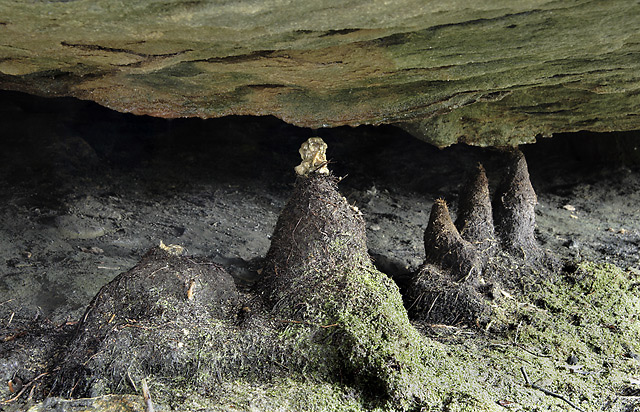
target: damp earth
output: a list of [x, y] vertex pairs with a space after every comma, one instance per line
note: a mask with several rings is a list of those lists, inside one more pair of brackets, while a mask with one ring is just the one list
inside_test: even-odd
[[[235, 117], [213, 120], [164, 120], [118, 114], [91, 104], [68, 99], [49, 100], [2, 92], [0, 119], [3, 125], [0, 287], [0, 363], [3, 410], [76, 410], [80, 407], [146, 409], [141, 382], [146, 382], [156, 410], [504, 410], [637, 410], [640, 406], [640, 291], [639, 170], [636, 133], [560, 135], [514, 151], [455, 146], [440, 151], [390, 126], [310, 130], [293, 127], [273, 118]], [[300, 145], [314, 135], [325, 139], [331, 175], [296, 176]]]

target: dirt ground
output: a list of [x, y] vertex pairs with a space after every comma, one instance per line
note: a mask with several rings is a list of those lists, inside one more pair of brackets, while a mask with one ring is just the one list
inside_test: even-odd
[[[423, 234], [434, 199], [444, 197], [455, 215], [457, 192], [467, 173], [479, 160], [485, 165], [492, 189], [500, 178], [502, 158], [498, 150], [460, 146], [440, 150], [421, 142], [394, 127], [368, 127], [313, 130], [295, 128], [273, 118], [236, 117], [212, 120], [186, 119], [166, 120], [115, 113], [91, 103], [68, 99], [49, 100], [3, 91], [0, 95], [0, 123], [3, 129], [0, 156], [0, 302], [4, 313], [18, 312], [23, 316], [46, 317], [57, 323], [78, 318], [100, 287], [135, 264], [148, 248], [161, 243], [182, 245], [189, 254], [208, 258], [225, 266], [236, 278], [251, 279], [268, 248], [274, 225], [296, 179], [292, 168], [299, 163], [298, 146], [310, 136], [319, 135], [329, 144], [328, 157], [335, 174], [344, 177], [339, 186], [349, 201], [361, 210], [367, 223], [368, 247], [380, 270], [394, 277], [415, 269], [424, 261]], [[523, 148], [539, 200], [537, 211], [537, 235], [542, 245], [562, 257], [615, 263], [625, 270], [640, 273], [640, 172], [637, 161], [640, 132], [601, 135], [583, 134], [559, 136]]]

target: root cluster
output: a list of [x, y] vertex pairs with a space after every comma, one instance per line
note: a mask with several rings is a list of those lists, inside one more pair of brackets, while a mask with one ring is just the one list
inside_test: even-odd
[[479, 163], [464, 186], [460, 195], [458, 215], [454, 225], [446, 203], [442, 198], [435, 201], [424, 237], [426, 257], [424, 265], [413, 275], [405, 297], [412, 318], [434, 323], [481, 325], [488, 322], [492, 307], [505, 288], [511, 293], [524, 291], [529, 283], [534, 283], [552, 275], [558, 269], [558, 262], [552, 255], [541, 248], [535, 238], [535, 208], [537, 197], [531, 184], [524, 155], [517, 149], [508, 153], [509, 163], [491, 201], [488, 180], [483, 166]]
[[[444, 200], [435, 201], [424, 237], [426, 254], [425, 263], [412, 279], [404, 301], [396, 284], [375, 268], [367, 252], [364, 218], [337, 190], [337, 179], [329, 174], [311, 172], [298, 178], [292, 194], [278, 220], [260, 277], [252, 289], [240, 289], [223, 267], [153, 248], [138, 265], [103, 287], [90, 304], [66, 350], [57, 350], [46, 393], [66, 397], [86, 397], [131, 392], [149, 377], [150, 389], [163, 402], [170, 404], [181, 386], [193, 387], [210, 398], [224, 398], [225, 384], [267, 385], [275, 381], [324, 382], [354, 393], [368, 405], [397, 410], [428, 408], [432, 385], [422, 382], [431, 373], [427, 363], [440, 357], [410, 322], [409, 316], [422, 321], [478, 324], [487, 320], [498, 289], [514, 287], [550, 274], [556, 261], [539, 247], [534, 236], [536, 196], [530, 183], [524, 157], [518, 151], [511, 153], [511, 163], [491, 202], [486, 174], [479, 164], [461, 196], [458, 217], [454, 225]], [[512, 268], [527, 267], [527, 273]]]

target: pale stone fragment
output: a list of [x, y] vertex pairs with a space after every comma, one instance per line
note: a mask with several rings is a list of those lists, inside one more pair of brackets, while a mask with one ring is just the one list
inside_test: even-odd
[[329, 170], [327, 167], [326, 151], [327, 145], [320, 137], [313, 137], [304, 142], [299, 150], [302, 160], [301, 164], [295, 167], [296, 173], [301, 176], [305, 176], [310, 173], [329, 174]]

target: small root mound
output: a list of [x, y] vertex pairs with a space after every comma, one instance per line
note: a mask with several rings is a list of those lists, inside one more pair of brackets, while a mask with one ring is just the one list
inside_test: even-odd
[[464, 324], [480, 326], [489, 322], [493, 306], [499, 303], [501, 290], [507, 289], [512, 292], [524, 292], [527, 284], [545, 279], [553, 275], [559, 268], [558, 260], [539, 246], [534, 236], [536, 195], [531, 184], [524, 156], [518, 149], [508, 153], [510, 162], [504, 177], [500, 183], [491, 202], [486, 174], [481, 164], [476, 167], [461, 193], [458, 217], [454, 226], [444, 200], [438, 199], [434, 204], [425, 234], [425, 264], [414, 274], [406, 295], [406, 302], [414, 319], [431, 323]]
[[[149, 374], [164, 376], [193, 376], [198, 347], [212, 336], [208, 344], [220, 350], [224, 345], [213, 332], [219, 336], [236, 314], [239, 298], [233, 279], [220, 267], [211, 263], [200, 264], [189, 258], [174, 256], [156, 247], [148, 252], [134, 268], [118, 276], [99, 291], [90, 304], [69, 347], [69, 351], [60, 362], [62, 366], [51, 392], [64, 397], [88, 397], [128, 388]], [[212, 363], [207, 365], [221, 374], [233, 373], [227, 365]]]

